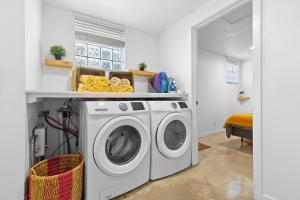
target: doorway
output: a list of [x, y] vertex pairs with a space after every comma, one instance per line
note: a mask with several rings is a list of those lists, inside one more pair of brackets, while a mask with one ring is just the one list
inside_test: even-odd
[[[236, 2], [210, 17], [200, 22], [192, 28], [192, 68], [193, 86], [192, 93], [194, 105], [194, 129], [197, 135], [202, 137], [219, 133], [227, 139], [225, 131], [223, 128], [225, 116], [229, 116], [235, 113], [253, 113], [252, 139], [253, 143], [253, 187], [255, 199], [260, 199], [262, 182], [261, 173], [261, 71], [261, 48], [260, 35], [261, 31], [260, 26], [261, 21], [260, 16], [260, 0]], [[238, 80], [227, 80], [234, 77], [226, 77], [226, 73], [230, 67], [227, 65], [233, 65], [238, 66], [240, 71]], [[212, 80], [209, 75], [216, 73], [215, 79], [220, 81], [220, 77], [225, 78], [221, 81], [224, 87], [220, 87], [220, 84], [212, 85]], [[209, 68], [217, 59], [223, 74], [217, 74], [220, 70]], [[247, 28], [246, 24], [250, 25]], [[238, 141], [242, 144], [244, 142]]]

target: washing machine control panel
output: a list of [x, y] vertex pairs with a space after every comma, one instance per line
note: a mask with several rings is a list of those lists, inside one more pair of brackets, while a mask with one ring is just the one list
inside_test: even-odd
[[127, 111], [128, 109], [128, 108], [127, 104], [123, 103], [120, 103], [119, 105], [119, 109], [122, 111]]
[[133, 111], [136, 111], [145, 110], [144, 104], [141, 102], [131, 102], [131, 104]]

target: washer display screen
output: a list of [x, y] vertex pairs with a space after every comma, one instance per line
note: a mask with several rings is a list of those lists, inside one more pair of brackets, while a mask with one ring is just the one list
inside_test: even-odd
[[128, 163], [134, 159], [140, 150], [141, 146], [141, 137], [139, 133], [134, 127], [126, 125], [117, 128], [113, 130], [107, 139], [105, 147], [105, 152], [108, 159], [113, 163], [117, 165], [124, 165], [124, 164]]
[[181, 109], [183, 109], [188, 108], [188, 104], [187, 106], [186, 102], [178, 102], [179, 105]]
[[167, 126], [165, 130], [164, 137], [164, 141], [167, 147], [172, 150], [176, 150], [180, 149], [183, 145], [186, 139], [186, 128], [184, 124], [179, 120], [172, 120]]
[[131, 102], [132, 107], [134, 111], [145, 110], [145, 108], [142, 102]]

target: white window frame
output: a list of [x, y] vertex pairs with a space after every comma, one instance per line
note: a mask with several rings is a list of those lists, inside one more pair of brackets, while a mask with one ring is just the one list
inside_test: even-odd
[[239, 84], [240, 82], [240, 61], [232, 58], [227, 57], [226, 60], [227, 60], [226, 65], [226, 82], [230, 84]]
[[[75, 30], [74, 55], [74, 60], [75, 66], [82, 67], [90, 67], [104, 70], [113, 71], [126, 71], [125, 58], [125, 27], [114, 23], [103, 20], [78, 13], [76, 13], [75, 16], [74, 26]], [[99, 49], [99, 54], [96, 56], [90, 56], [89, 49], [92, 45]], [[77, 49], [79, 43], [83, 44], [86, 52], [83, 54], [78, 53]], [[106, 59], [103, 55], [104, 48], [111, 52], [110, 58]], [[121, 55], [120, 60], [115, 60], [114, 53], [119, 51]], [[84, 64], [78, 64], [78, 59], [84, 58]], [[105, 67], [105, 62], [110, 63], [109, 67]], [[95, 65], [91, 65], [90, 61], [94, 61]], [[118, 68], [115, 67], [115, 64], [120, 64]]]
[[[87, 41], [81, 40], [75, 40], [75, 53], [74, 51], [75, 57], [75, 63], [76, 67], [86, 67], [97, 68], [110, 71], [124, 71], [126, 70], [125, 63], [125, 48], [121, 48], [110, 46], [105, 45], [101, 44], [93, 43]], [[89, 56], [89, 46], [94, 46], [99, 48], [99, 57], [97, 57]], [[76, 45], [78, 44], [82, 44], [86, 46], [86, 55], [81, 55], [76, 53]], [[102, 53], [103, 49], [110, 49], [111, 51], [111, 58], [109, 59], [105, 59], [102, 57]], [[77, 62], [76, 61], [77, 58], [85, 58], [86, 60], [86, 65], [76, 65]], [[118, 59], [117, 62], [114, 58], [114, 51], [119, 51], [122, 55], [121, 54], [121, 58], [120, 62]], [[94, 59], [99, 61], [99, 65], [95, 67], [96, 66], [91, 66], [89, 63], [89, 59]], [[111, 63], [110, 69], [103, 67], [102, 62], [104, 62], [106, 61]], [[113, 66], [116, 64], [120, 64], [122, 66], [118, 69]]]

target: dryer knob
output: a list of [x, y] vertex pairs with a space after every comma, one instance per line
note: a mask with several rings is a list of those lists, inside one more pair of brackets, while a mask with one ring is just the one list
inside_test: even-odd
[[177, 104], [173, 102], [172, 104], [171, 102], [171, 106], [173, 109], [177, 109]]
[[122, 111], [127, 111], [128, 109], [128, 108], [127, 104], [123, 103], [120, 103], [119, 105], [119, 109]]

